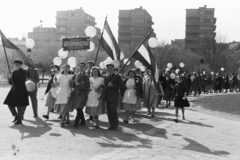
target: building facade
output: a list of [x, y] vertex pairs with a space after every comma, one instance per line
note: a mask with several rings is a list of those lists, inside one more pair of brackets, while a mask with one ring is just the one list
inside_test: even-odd
[[[77, 9], [64, 11], [57, 11], [56, 20], [56, 28], [52, 27], [49, 28], [40, 26], [33, 28], [33, 32], [29, 32], [28, 34], [28, 38], [31, 38], [35, 40], [35, 47], [40, 47], [46, 44], [52, 44], [57, 43], [59, 44], [62, 37], [69, 36], [69, 37], [78, 36], [85, 36], [85, 34], [84, 30], [89, 26], [94, 26], [96, 25], [95, 18], [92, 16], [84, 12], [85, 11], [81, 8]], [[93, 42], [94, 41], [98, 40], [98, 37], [100, 37], [101, 32], [99, 28], [96, 27], [98, 35], [93, 38]]]
[[[139, 45], [146, 35], [152, 30], [153, 30], [152, 26], [154, 23], [151, 16], [146, 10], [141, 7], [140, 8], [136, 8], [131, 10], [119, 10], [119, 22], [118, 27], [119, 25], [118, 36], [118, 41], [119, 45], [123, 45], [126, 44], [132, 46], [134, 46]], [[150, 36], [155, 37], [156, 37], [156, 34], [154, 33]]]
[[216, 32], [215, 34], [216, 26], [216, 19], [214, 16], [215, 9], [213, 8], [209, 8], [208, 9], [206, 5], [203, 7], [198, 8], [200, 9], [186, 9], [186, 22], [185, 41], [185, 49], [189, 49], [193, 51], [198, 52], [203, 48], [207, 46], [212, 46], [215, 44], [215, 40]]

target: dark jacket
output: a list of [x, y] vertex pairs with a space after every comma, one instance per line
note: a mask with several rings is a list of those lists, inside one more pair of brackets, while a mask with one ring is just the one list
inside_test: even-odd
[[184, 95], [188, 93], [188, 88], [186, 84], [182, 83], [178, 83], [174, 86], [173, 91], [172, 98], [174, 98], [176, 96], [184, 97]]
[[[114, 73], [113, 72], [111, 77], [109, 73], [108, 73], [103, 76], [105, 84], [105, 88], [107, 88], [106, 92], [105, 93], [105, 101], [108, 102], [118, 101], [119, 97], [120, 89], [123, 89], [124, 86], [123, 85], [122, 78], [118, 75], [117, 75]], [[110, 82], [112, 81], [113, 87], [107, 87], [109, 83]], [[116, 77], [116, 78], [113, 77], [117, 76]]]
[[[135, 82], [135, 88], [137, 97], [143, 98], [143, 92], [142, 81], [137, 77], [134, 78]], [[125, 91], [127, 88], [126, 87], [126, 83], [129, 78], [126, 78], [123, 83], [124, 87], [125, 88], [121, 89], [121, 93], [123, 97], [125, 92]]]
[[12, 73], [12, 79], [14, 87], [14, 91], [12, 86], [4, 102], [4, 104], [14, 107], [19, 106], [17, 107], [29, 106], [28, 95], [25, 83], [26, 79], [26, 71], [22, 69], [18, 69], [20, 70], [14, 70]]

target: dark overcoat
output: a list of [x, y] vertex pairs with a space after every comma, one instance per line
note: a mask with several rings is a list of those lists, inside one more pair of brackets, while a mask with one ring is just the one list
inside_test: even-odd
[[12, 84], [13, 81], [14, 88], [13, 90], [13, 85], [11, 88], [4, 102], [4, 104], [5, 104], [12, 107], [24, 107], [29, 105], [28, 96], [28, 94], [25, 83], [26, 79], [26, 71], [21, 68], [22, 69], [16, 70], [15, 69], [12, 73], [12, 82], [10, 81], [9, 80], [10, 84]]

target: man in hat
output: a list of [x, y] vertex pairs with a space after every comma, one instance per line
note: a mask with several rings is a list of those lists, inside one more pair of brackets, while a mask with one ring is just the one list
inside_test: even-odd
[[120, 89], [124, 88], [123, 83], [121, 77], [113, 72], [114, 66], [113, 64], [108, 64], [107, 67], [108, 73], [104, 75], [105, 87], [106, 88], [105, 95], [105, 99], [107, 106], [107, 113], [110, 125], [111, 126], [107, 129], [110, 130], [117, 130], [118, 128], [119, 123], [118, 119], [117, 108], [119, 99]]
[[[22, 113], [24, 108], [29, 105], [28, 96], [28, 95], [25, 83], [26, 79], [26, 71], [22, 69], [22, 64], [23, 64], [22, 60], [17, 60], [19, 59], [15, 60], [14, 61], [14, 68], [15, 68], [11, 75], [10, 80], [11, 81], [9, 81], [12, 86], [12, 87], [7, 96], [4, 102], [4, 104], [8, 105], [9, 108], [12, 114], [15, 118], [13, 121], [16, 124], [22, 124]], [[17, 111], [16, 109], [17, 107]]]

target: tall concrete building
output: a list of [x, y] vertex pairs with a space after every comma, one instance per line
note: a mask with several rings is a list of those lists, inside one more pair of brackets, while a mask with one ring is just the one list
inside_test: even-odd
[[[84, 12], [85, 11], [81, 8], [78, 9], [65, 11], [57, 11], [56, 22], [56, 33], [59, 37], [60, 38], [63, 36], [78, 36], [80, 35], [85, 36], [84, 30], [88, 27], [86, 26], [94, 26], [96, 25], [95, 18], [92, 16]], [[100, 29], [98, 29], [99, 34], [100, 33]]]
[[213, 8], [209, 8], [208, 9], [206, 5], [203, 7], [198, 8], [200, 9], [186, 9], [186, 23], [185, 42], [185, 49], [189, 49], [196, 52], [199, 52], [199, 50], [207, 46], [213, 46], [215, 42], [215, 38], [216, 34], [215, 32], [216, 28], [216, 18], [214, 17], [214, 13], [215, 9]]
[[[129, 45], [134, 46], [138, 45], [148, 33], [152, 30], [153, 30], [152, 26], [154, 23], [151, 16], [146, 10], [141, 7], [140, 8], [136, 8], [131, 10], [119, 10], [119, 22], [118, 27], [119, 25], [118, 36], [118, 41], [119, 45], [125, 44]], [[151, 36], [156, 37], [156, 35], [154, 32]]]

